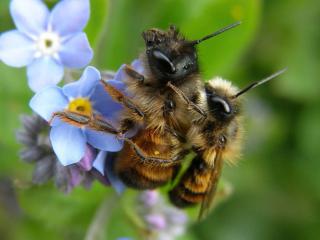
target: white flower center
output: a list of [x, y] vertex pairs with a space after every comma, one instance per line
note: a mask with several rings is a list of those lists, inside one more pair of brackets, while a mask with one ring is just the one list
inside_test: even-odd
[[38, 51], [37, 56], [41, 56], [46, 55], [52, 56], [57, 54], [59, 50], [61, 45], [60, 43], [61, 43], [59, 35], [53, 32], [43, 32], [39, 37], [37, 41], [37, 49]]

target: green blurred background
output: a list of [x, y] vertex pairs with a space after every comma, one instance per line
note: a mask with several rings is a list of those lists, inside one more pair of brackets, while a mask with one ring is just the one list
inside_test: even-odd
[[[231, 183], [234, 189], [233, 195], [216, 209], [204, 222], [191, 224], [186, 234], [179, 239], [249, 240], [254, 239], [319, 239], [320, 229], [320, 107], [320, 85], [317, 80], [320, 75], [320, 2], [316, 0], [264, 0], [199, 0], [195, 1], [177, 0], [91, 0], [92, 15], [86, 30], [96, 54], [92, 64], [101, 69], [116, 69], [123, 63], [130, 63], [143, 49], [143, 42], [140, 33], [150, 27], [167, 28], [170, 23], [175, 23], [188, 38], [196, 39], [237, 20], [244, 20], [241, 26], [203, 44], [198, 48], [204, 80], [219, 75], [231, 80], [238, 86], [243, 86], [254, 80], [260, 79], [284, 67], [288, 67], [288, 71], [268, 84], [247, 94], [246, 109], [246, 141], [242, 159], [236, 167], [225, 167], [222, 178]], [[15, 139], [15, 130], [20, 127], [19, 114], [31, 112], [27, 105], [32, 93], [28, 88], [24, 69], [14, 69], [0, 62], [0, 239], [84, 239], [99, 207], [108, 196], [113, 197], [113, 190], [95, 183], [89, 192], [79, 187], [68, 195], [61, 193], [51, 184], [40, 186], [31, 186], [32, 166], [20, 161], [18, 155], [19, 146]], [[131, 236], [135, 239], [140, 239], [127, 221], [122, 219], [121, 206], [110, 205], [110, 215], [98, 239], [114, 239], [121, 236]], [[8, 9], [9, 0], [0, 0], [0, 33], [14, 28]], [[51, 6], [57, 1], [45, 1]]]

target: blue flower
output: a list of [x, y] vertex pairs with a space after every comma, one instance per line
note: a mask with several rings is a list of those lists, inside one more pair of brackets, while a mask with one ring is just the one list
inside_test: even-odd
[[10, 6], [10, 11], [17, 30], [8, 31], [0, 35], [0, 59], [9, 66], [18, 67], [27, 66], [27, 70], [28, 82], [31, 89], [36, 92], [44, 88], [45, 86], [54, 85], [62, 80], [64, 73], [64, 67], [71, 68], [81, 68], [86, 66], [91, 60], [93, 56], [86, 34], [82, 32], [89, 18], [90, 12], [90, 5], [89, 0], [61, 0], [50, 12], [45, 4], [40, 0], [12, 0]]
[[[114, 102], [111, 98], [105, 91], [100, 81], [101, 77], [99, 71], [92, 67], [87, 67], [79, 80], [68, 84], [62, 88], [55, 86], [50, 86], [37, 93], [30, 101], [30, 107], [43, 118], [48, 121], [52, 118], [53, 113], [66, 110], [77, 112], [88, 115], [99, 114], [110, 122], [116, 127], [119, 122], [118, 118], [120, 113], [123, 108], [120, 104]], [[50, 139], [55, 153], [60, 161], [64, 166], [79, 162], [85, 153], [87, 143], [100, 150], [111, 152], [119, 151], [123, 146], [123, 141], [118, 139], [115, 135], [108, 133], [95, 131], [84, 127], [81, 128], [68, 124], [56, 118], [52, 123], [52, 127], [50, 133]], [[124, 89], [124, 82], [111, 80], [109, 82], [114, 86], [120, 89]]]

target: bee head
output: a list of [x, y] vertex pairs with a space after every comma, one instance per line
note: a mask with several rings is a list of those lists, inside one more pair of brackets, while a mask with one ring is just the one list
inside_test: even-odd
[[207, 106], [211, 116], [220, 121], [224, 121], [231, 120], [239, 113], [240, 105], [241, 105], [240, 101], [241, 96], [246, 93], [250, 90], [255, 88], [271, 80], [285, 72], [287, 68], [284, 68], [261, 80], [252, 83], [240, 90], [239, 90], [231, 84], [231, 82], [218, 78], [209, 81], [205, 86], [205, 90]]
[[150, 69], [157, 77], [161, 81], [165, 84], [169, 81], [176, 83], [190, 75], [194, 73], [198, 72], [198, 65], [197, 54], [195, 46], [187, 43], [184, 38], [180, 35], [178, 31], [174, 26], [170, 26], [169, 31], [164, 31], [157, 29], [150, 29], [142, 33], [146, 46], [146, 54]]
[[220, 78], [216, 78], [206, 83], [205, 89], [207, 104], [210, 115], [218, 121], [227, 122], [233, 119], [237, 115], [239, 111], [240, 105], [239, 99], [233, 97], [237, 92], [237, 88], [232, 86], [231, 82], [224, 80]]
[[187, 77], [195, 73], [199, 72], [196, 45], [204, 41], [221, 34], [222, 33], [239, 25], [242, 22], [236, 22], [210, 34], [200, 39], [191, 41], [184, 39], [179, 33], [175, 26], [170, 26], [169, 30], [165, 31], [153, 28], [142, 33], [146, 46], [146, 53], [148, 62], [152, 73], [156, 75], [160, 82], [165, 83], [169, 81], [176, 85], [184, 80], [188, 79]]

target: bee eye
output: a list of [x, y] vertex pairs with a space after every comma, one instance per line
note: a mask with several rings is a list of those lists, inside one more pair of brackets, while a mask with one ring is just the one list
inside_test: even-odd
[[228, 102], [222, 98], [217, 96], [212, 96], [214, 97], [211, 97], [212, 106], [214, 111], [216, 111], [221, 112], [227, 115], [231, 114], [231, 108]]
[[171, 60], [163, 53], [157, 50], [156, 49], [153, 53], [153, 57], [157, 60], [158, 67], [164, 71], [168, 73], [175, 73], [176, 71], [176, 69]]

